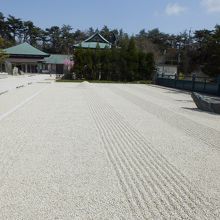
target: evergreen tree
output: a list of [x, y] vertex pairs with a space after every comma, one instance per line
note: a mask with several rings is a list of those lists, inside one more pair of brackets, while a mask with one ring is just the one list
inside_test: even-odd
[[[7, 53], [6, 55], [5, 52], [1, 49], [0, 50], [0, 64], [3, 64], [4, 62], [8, 57]], [[0, 37], [0, 49], [1, 47], [2, 48], [4, 44], [4, 40]]]
[[7, 27], [10, 32], [14, 42], [15, 43], [17, 39], [20, 39], [22, 34], [23, 27], [23, 23], [20, 18], [15, 18], [14, 16], [10, 15], [9, 15], [6, 22]]
[[138, 75], [138, 55], [136, 47], [134, 38], [132, 37], [129, 41], [127, 52], [126, 58], [126, 62], [128, 67], [127, 73], [127, 77], [126, 79], [127, 81], [131, 81], [135, 80], [139, 78]]
[[83, 50], [80, 48], [76, 50], [74, 54], [74, 71], [76, 75], [76, 78], [80, 79], [84, 78], [83, 71], [84, 64], [83, 61], [84, 60], [83, 55]]
[[212, 35], [212, 39], [208, 41], [207, 45], [206, 49], [207, 47], [206, 53], [207, 53], [206, 57], [204, 61], [202, 70], [207, 74], [211, 76], [215, 76], [220, 75], [220, 26], [218, 25], [217, 25]]
[[60, 27], [56, 26], [52, 26], [51, 28], [47, 28], [46, 30], [49, 40], [50, 48], [49, 46], [48, 52], [51, 53], [62, 53], [61, 44], [62, 46], [61, 41], [61, 31]]

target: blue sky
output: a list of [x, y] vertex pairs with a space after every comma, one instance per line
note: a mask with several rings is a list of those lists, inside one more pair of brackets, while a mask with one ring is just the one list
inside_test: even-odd
[[161, 31], [169, 33], [178, 33], [190, 29], [194, 30], [207, 28], [208, 29], [213, 29], [216, 24], [220, 22], [220, 0], [187, 0], [183, 1], [177, 0], [110, 0], [79, 0], [11, 0], [0, 0], [0, 11], [6, 15], [10, 14], [23, 19], [24, 20], [31, 20], [38, 26], [42, 28], [48, 27], [55, 25], [69, 24], [75, 29], [87, 30], [90, 27], [99, 28], [105, 25], [109, 26], [111, 28], [123, 28], [124, 31], [130, 34], [136, 34], [142, 29], [148, 29], [159, 28]]

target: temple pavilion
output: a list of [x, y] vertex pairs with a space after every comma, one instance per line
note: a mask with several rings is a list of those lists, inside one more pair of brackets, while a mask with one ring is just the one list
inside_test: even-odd
[[50, 56], [50, 54], [45, 53], [27, 43], [24, 43], [8, 48], [4, 50], [6, 54], [10, 57], [8, 57], [5, 63], [5, 67], [6, 71], [10, 74], [12, 74], [13, 68], [16, 67], [21, 71], [25, 73], [40, 73], [42, 69], [42, 65], [44, 62], [44, 58]]
[[95, 33], [95, 34], [80, 43], [74, 45], [74, 48], [78, 48], [91, 49], [96, 49], [97, 47], [101, 49], [110, 48], [112, 47], [112, 44], [107, 40], [100, 34], [99, 33]]

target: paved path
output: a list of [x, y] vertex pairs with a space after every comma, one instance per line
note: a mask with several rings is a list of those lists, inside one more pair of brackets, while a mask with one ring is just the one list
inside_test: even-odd
[[70, 83], [34, 84], [8, 93], [0, 96], [0, 219], [173, 219], [220, 219], [220, 151], [219, 142], [220, 138], [219, 115], [212, 114], [196, 111], [195, 107], [188, 94], [155, 87], [139, 85], [101, 84], [90, 84], [85, 82], [80, 84]]

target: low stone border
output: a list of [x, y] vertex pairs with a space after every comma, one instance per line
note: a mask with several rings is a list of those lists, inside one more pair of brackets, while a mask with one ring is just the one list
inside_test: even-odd
[[1, 76], [0, 74], [0, 79], [5, 79], [9, 77], [7, 76]]
[[4, 90], [6, 91], [0, 92], [0, 95], [2, 95], [9, 92], [7, 91], [9, 90]]
[[24, 85], [20, 85], [22, 86], [16, 86], [16, 90], [17, 89], [24, 87]]

